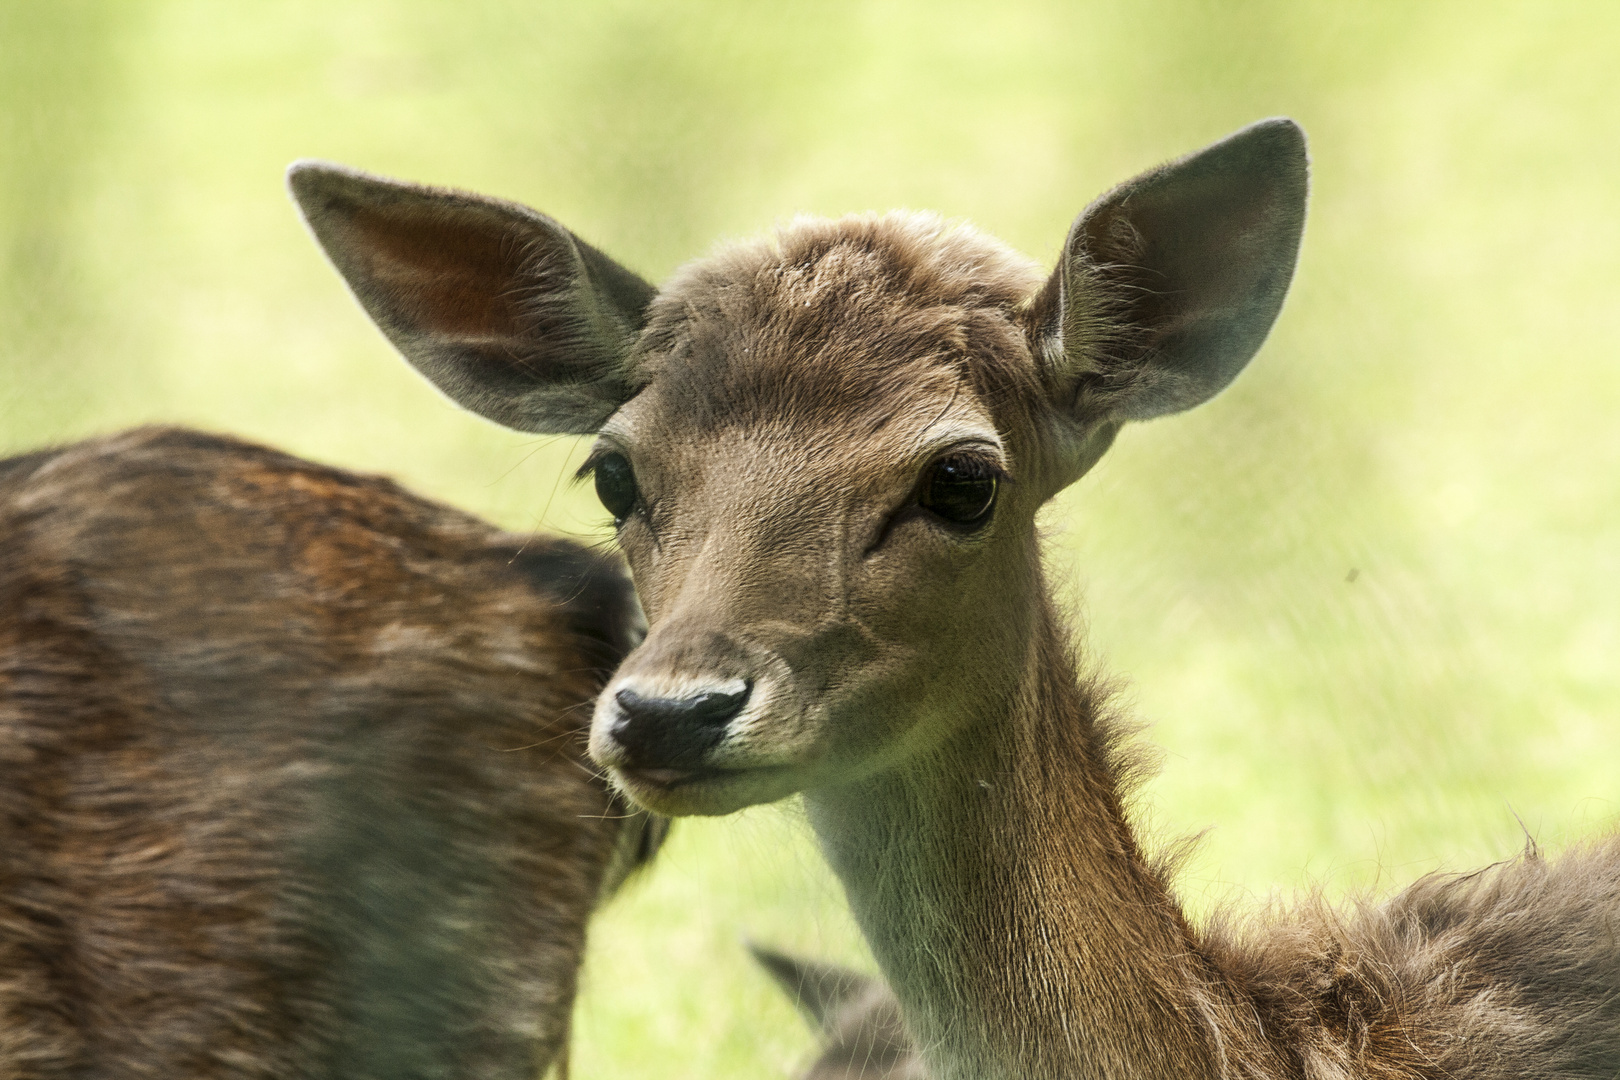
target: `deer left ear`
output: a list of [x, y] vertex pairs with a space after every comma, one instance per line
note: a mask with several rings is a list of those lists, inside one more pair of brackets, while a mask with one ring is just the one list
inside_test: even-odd
[[510, 428], [545, 433], [591, 433], [637, 389], [629, 355], [655, 289], [552, 219], [520, 205], [468, 193], [396, 181], [323, 162], [296, 162], [287, 173], [290, 190], [315, 236], [366, 311], [404, 356], [445, 394], [467, 408]]
[[1304, 133], [1291, 119], [1260, 121], [1202, 150], [1136, 177], [1100, 197], [1074, 222], [1055, 272], [1031, 308], [1032, 329], [1055, 406], [1088, 431], [1082, 452], [1096, 460], [1120, 423], [1182, 411], [1213, 397], [1237, 376], [1265, 339], [1281, 307], [1295, 267], [1305, 215], [1308, 169]]

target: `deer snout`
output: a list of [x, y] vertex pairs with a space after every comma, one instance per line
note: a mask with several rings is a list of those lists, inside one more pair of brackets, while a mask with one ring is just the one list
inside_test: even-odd
[[752, 684], [739, 678], [702, 685], [685, 685], [677, 693], [659, 692], [660, 688], [621, 681], [606, 704], [606, 724], [600, 726], [607, 745], [594, 749], [600, 761], [623, 767], [654, 769], [692, 769], [703, 765], [708, 754], [722, 741], [731, 722], [742, 712], [752, 693]]

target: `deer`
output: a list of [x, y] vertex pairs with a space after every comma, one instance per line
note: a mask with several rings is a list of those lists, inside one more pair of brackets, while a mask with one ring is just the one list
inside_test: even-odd
[[1535, 851], [1476, 873], [1426, 878], [1382, 902], [1330, 904], [1316, 897], [1195, 927], [1127, 815], [1127, 797], [1140, 770], [1125, 711], [1079, 650], [1046, 580], [1036, 512], [1099, 463], [1123, 426], [1189, 410], [1226, 388], [1261, 347], [1280, 311], [1297, 263], [1309, 187], [1306, 137], [1292, 120], [1264, 120], [1107, 190], [1075, 218], [1054, 267], [1047, 270], [972, 227], [914, 211], [791, 220], [764, 238], [727, 243], [653, 286], [550, 218], [517, 204], [307, 161], [292, 166], [289, 184], [311, 230], [366, 312], [411, 364], [454, 402], [516, 430], [593, 436], [585, 470], [614, 525], [650, 627], [596, 701], [589, 752], [635, 803], [664, 815], [717, 815], [795, 795], [935, 1080], [1594, 1077], [1620, 1071], [1620, 846], [1612, 837], [1554, 859]]
[[0, 1074], [20, 1078], [502, 1078], [531, 1080], [564, 1058], [588, 915], [658, 848], [665, 825], [615, 794], [585, 756], [585, 735], [595, 695], [641, 633], [641, 612], [616, 558], [562, 539], [510, 534], [378, 478], [333, 469], [223, 436], [157, 426], [0, 460]]
[[840, 965], [806, 959], [750, 942], [750, 953], [801, 1013], [818, 1036], [822, 1047], [817, 1057], [798, 1076], [798, 1080], [928, 1080], [916, 1046], [907, 1035], [897, 1001], [882, 980]]

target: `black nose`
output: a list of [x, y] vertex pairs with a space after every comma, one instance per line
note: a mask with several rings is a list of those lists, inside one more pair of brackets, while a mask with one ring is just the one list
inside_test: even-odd
[[749, 697], [751, 686], [747, 685], [735, 693], [705, 692], [682, 698], [646, 697], [629, 688], [619, 690], [614, 696], [620, 713], [611, 729], [612, 736], [626, 751], [632, 765], [646, 767], [683, 768], [701, 765], [704, 755], [719, 743], [729, 722], [740, 712]]

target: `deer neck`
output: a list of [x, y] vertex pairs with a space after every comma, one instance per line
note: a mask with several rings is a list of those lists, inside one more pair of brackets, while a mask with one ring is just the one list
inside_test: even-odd
[[1054, 1078], [1215, 1077], [1224, 1074], [1230, 1039], [1239, 1037], [1235, 994], [1205, 960], [1161, 878], [1146, 865], [1123, 815], [1100, 710], [1102, 694], [1078, 680], [1051, 603], [1038, 604], [1025, 673], [1004, 707], [973, 718], [935, 751], [861, 783], [806, 793], [807, 815], [937, 1080], [1050, 1080]]

